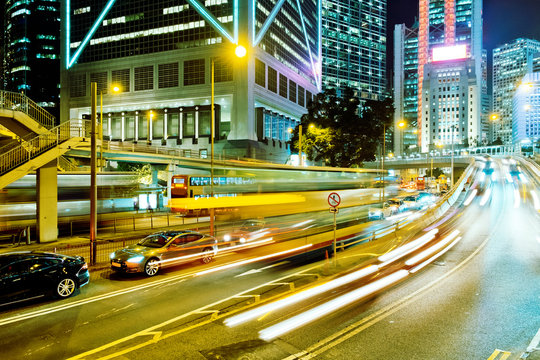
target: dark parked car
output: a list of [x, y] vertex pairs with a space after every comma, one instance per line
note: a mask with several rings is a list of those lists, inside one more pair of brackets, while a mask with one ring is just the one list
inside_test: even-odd
[[51, 295], [61, 298], [66, 298], [72, 295], [76, 290], [89, 282], [88, 266], [82, 257], [78, 256], [73, 257], [59, 254], [40, 252], [25, 251], [8, 253], [0, 255], [0, 304], [11, 304], [44, 296]]
[[168, 231], [152, 234], [146, 237], [137, 243], [116, 251], [110, 255], [112, 269], [121, 272], [143, 272], [148, 276], [155, 276], [162, 267], [171, 266], [193, 261], [198, 259], [204, 264], [211, 262], [218, 251], [217, 241], [214, 237], [187, 230], [181, 231]]

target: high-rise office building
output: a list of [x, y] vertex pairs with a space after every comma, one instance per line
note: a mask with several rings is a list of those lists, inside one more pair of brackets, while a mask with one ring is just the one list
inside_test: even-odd
[[[194, 0], [161, 0], [157, 1], [133, 0], [128, 2], [72, 0], [63, 2], [62, 19], [64, 25], [61, 81], [62, 119], [79, 118], [90, 113], [90, 82], [97, 83], [98, 95], [103, 95], [104, 129], [105, 139], [121, 141], [139, 141], [182, 147], [185, 156], [210, 157], [211, 113], [211, 88], [215, 85], [215, 154], [248, 156], [282, 160], [287, 153], [288, 129], [296, 125], [311, 99], [321, 88], [320, 0], [275, 2], [264, 0], [252, 2], [245, 0], [208, 0], [201, 2]], [[234, 57], [234, 48], [238, 44], [247, 48], [247, 55], [242, 59]], [[121, 91], [114, 95], [110, 88], [117, 85]]]
[[[394, 105], [395, 109], [394, 116], [394, 151], [397, 156], [401, 155], [408, 150], [414, 151], [417, 147], [418, 79], [418, 23], [415, 23], [410, 29], [403, 24], [399, 24], [395, 26], [394, 35]], [[405, 124], [402, 128], [398, 125], [402, 120]]]
[[483, 128], [481, 115], [482, 93], [482, 0], [419, 0], [418, 61], [418, 104], [417, 123], [419, 134], [419, 144], [423, 152], [432, 150], [439, 141], [444, 145], [462, 145], [481, 142], [486, 135], [481, 132]]
[[323, 88], [335, 88], [339, 91], [347, 86], [358, 91], [358, 96], [362, 99], [368, 99], [381, 100], [386, 94], [387, 89], [386, 78], [386, 40], [387, 0], [323, 0], [322, 23], [322, 45], [323, 57], [322, 76]]
[[512, 144], [512, 125], [513, 97], [516, 90], [520, 84], [524, 75], [526, 74], [530, 63], [534, 55], [540, 51], [540, 41], [520, 38], [498, 47], [493, 50], [493, 80], [492, 85], [493, 89], [492, 110], [497, 116], [497, 120], [492, 123], [493, 129], [493, 140], [500, 138], [504, 144]]
[[512, 106], [513, 106], [512, 113], [512, 143], [519, 146], [528, 145], [533, 145], [535, 149], [537, 144], [540, 139], [540, 72], [528, 72], [522, 79], [521, 83], [514, 92]]
[[22, 92], [57, 117], [59, 112], [60, 26], [60, 0], [37, 0], [31, 1], [5, 0], [3, 15], [4, 30], [3, 39], [3, 80], [5, 89], [14, 92]]

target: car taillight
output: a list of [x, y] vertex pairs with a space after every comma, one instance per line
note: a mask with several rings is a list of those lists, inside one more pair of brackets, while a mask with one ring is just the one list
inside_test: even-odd
[[88, 266], [86, 262], [85, 262], [81, 268], [81, 270], [85, 270], [88, 269]]

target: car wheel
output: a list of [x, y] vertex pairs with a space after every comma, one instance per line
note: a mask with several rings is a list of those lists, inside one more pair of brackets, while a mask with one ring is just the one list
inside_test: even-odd
[[155, 258], [152, 258], [147, 261], [145, 265], [144, 270], [145, 275], [150, 276], [155, 276], [158, 272], [160, 268], [159, 261], [159, 260]]
[[76, 282], [71, 278], [67, 277], [66, 278], [62, 278], [57, 284], [55, 291], [55, 295], [60, 298], [67, 298], [73, 294], [77, 287], [77, 286]]
[[203, 264], [207, 264], [211, 262], [213, 260], [214, 256], [214, 251], [210, 248], [204, 248], [202, 252], [201, 261]]

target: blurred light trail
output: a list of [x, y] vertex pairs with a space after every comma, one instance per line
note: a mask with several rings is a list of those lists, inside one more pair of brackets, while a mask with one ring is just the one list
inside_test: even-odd
[[435, 228], [443, 224], [454, 216], [458, 211], [458, 210], [456, 207], [452, 212], [445, 216], [444, 218], [433, 225], [430, 226], [423, 230], [426, 231], [430, 231]]
[[521, 172], [518, 176], [518, 177], [520, 180], [521, 181], [526, 184], [528, 183], [528, 180], [526, 176], [522, 173]]
[[520, 204], [520, 194], [518, 189], [514, 189], [514, 208], [519, 208]]
[[291, 227], [293, 228], [298, 227], [302, 227], [300, 226], [306, 225], [314, 221], [315, 220], [308, 220], [292, 225]]
[[538, 197], [535, 191], [536, 190], [531, 190], [530, 193], [533, 200], [533, 202], [535, 210], [539, 211], [540, 209], [540, 202]]
[[506, 173], [506, 178], [508, 182], [509, 183], [513, 183], [513, 180], [510, 174], [508, 173]]
[[379, 270], [379, 266], [370, 265], [370, 266], [315, 287], [303, 291], [286, 298], [280, 300], [251, 310], [224, 320], [225, 326], [232, 327], [256, 318], [268, 313], [304, 300], [360, 279], [364, 277], [372, 274]]
[[462, 237], [458, 237], [457, 239], [453, 241], [450, 245], [440, 252], [430, 258], [419, 265], [410, 270], [410, 273], [413, 274], [426, 266], [444, 254], [449, 250], [458, 242], [462, 239]]
[[477, 193], [477, 188], [476, 190], [475, 188], [469, 196], [464, 203], [465, 206], [467, 206], [472, 202], [475, 197]]
[[491, 188], [492, 187], [488, 188], [482, 197], [480, 202], [480, 206], [484, 206], [486, 204], [490, 197], [492, 192]]
[[269, 238], [261, 240], [252, 242], [243, 243], [238, 245], [236, 245], [227, 247], [222, 249], [218, 249], [218, 252], [223, 252], [242, 248], [253, 247], [261, 245], [273, 243], [273, 238]]
[[429, 256], [430, 256], [443, 248], [447, 245], [459, 235], [459, 230], [455, 230], [448, 236], [436, 244], [414, 256], [406, 261], [405, 264], [408, 266], [414, 265]]
[[373, 282], [344, 295], [338, 297], [328, 302], [267, 328], [260, 331], [259, 336], [262, 340], [269, 341], [311, 322], [340, 309], [341, 308], [383, 289], [403, 279], [409, 275], [408, 270], [400, 270], [392, 274], [379, 280]]
[[486, 175], [484, 172], [481, 172], [479, 181], [483, 183], [485, 181]]
[[429, 232], [418, 238], [385, 254], [381, 256], [377, 259], [383, 263], [378, 266], [382, 267], [412, 252], [434, 239], [439, 230], [438, 229], [434, 229]]
[[228, 264], [222, 266], [218, 266], [213, 268], [196, 273], [195, 276], [198, 276], [227, 269], [263, 260], [299, 251], [306, 249], [312, 246], [312, 244], [308, 244], [303, 246], [288, 250], [255, 258], [249, 259]]

